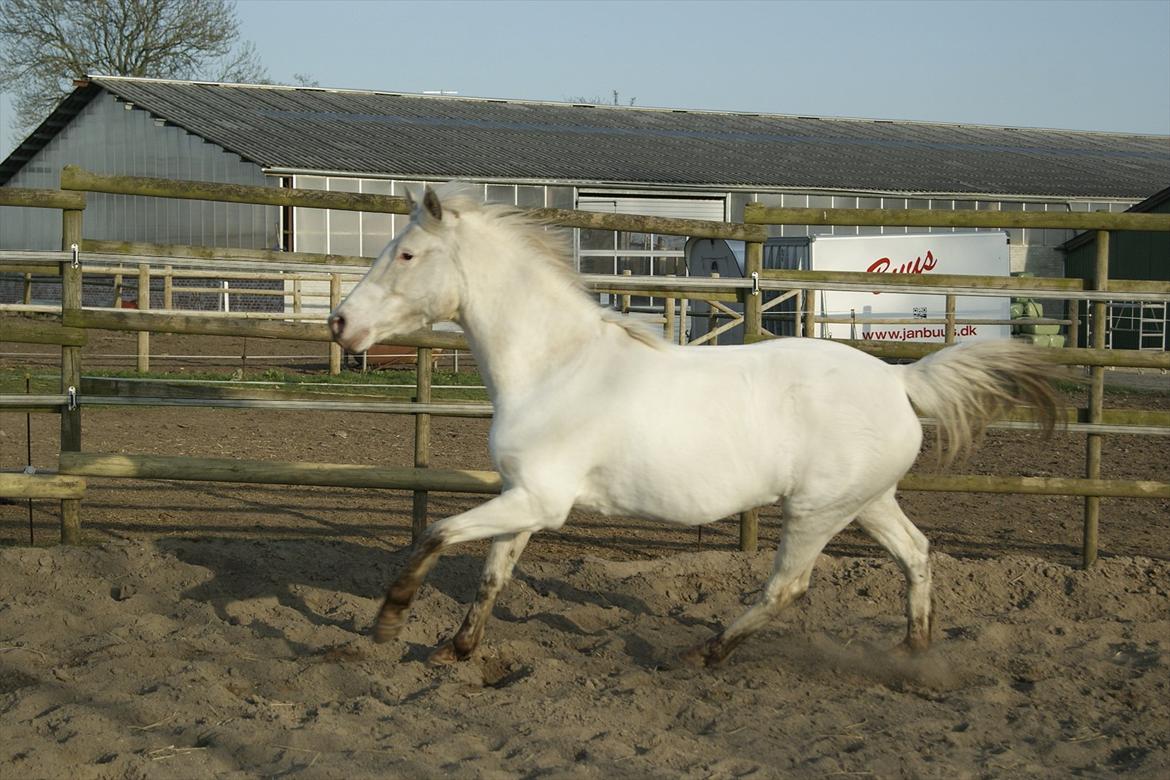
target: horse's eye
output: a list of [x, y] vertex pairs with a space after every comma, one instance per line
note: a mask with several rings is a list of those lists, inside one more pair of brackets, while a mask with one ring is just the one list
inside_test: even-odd
[[413, 259], [414, 255], [409, 252], [404, 251], [399, 253], [398, 258], [403, 261], [409, 261]]

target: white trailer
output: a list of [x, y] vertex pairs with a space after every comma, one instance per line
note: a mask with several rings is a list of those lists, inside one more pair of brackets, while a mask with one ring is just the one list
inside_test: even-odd
[[[810, 241], [809, 268], [822, 271], [854, 271], [878, 274], [955, 274], [1005, 276], [1011, 274], [1007, 234], [999, 231], [972, 233], [931, 233], [873, 236], [835, 236], [815, 237]], [[845, 318], [848, 322], [821, 323], [818, 335], [824, 337], [887, 341], [943, 342], [945, 326], [941, 323], [885, 323], [873, 321], [890, 319], [937, 320], [945, 317], [945, 295], [920, 293], [877, 293], [825, 290], [817, 294], [818, 314], [834, 319]], [[955, 300], [956, 319], [1009, 320], [1011, 297], [957, 296]], [[1010, 337], [1010, 325], [958, 324], [955, 329], [957, 341]]]
[[[764, 246], [764, 267], [794, 270], [851, 271], [878, 274], [948, 274], [998, 276], [1011, 275], [1007, 234], [1001, 231], [903, 234], [872, 236], [825, 236], [806, 239], [769, 239]], [[945, 325], [936, 321], [946, 317], [945, 295], [924, 293], [882, 293], [823, 290], [815, 294], [816, 315], [845, 321], [818, 324], [817, 337], [894, 341], [944, 342]], [[1010, 337], [1010, 326], [961, 322], [970, 319], [1007, 321], [1011, 316], [1011, 297], [956, 296], [957, 341]], [[710, 276], [713, 270], [723, 277], [743, 275], [743, 243], [691, 238], [685, 251], [689, 276]], [[778, 335], [793, 335], [795, 310], [790, 300], [766, 314], [764, 328]], [[705, 304], [695, 304], [689, 328], [691, 339], [706, 333], [709, 323]], [[741, 343], [743, 330], [737, 327], [720, 337], [720, 343]], [[921, 323], [883, 323], [878, 320], [926, 320]]]

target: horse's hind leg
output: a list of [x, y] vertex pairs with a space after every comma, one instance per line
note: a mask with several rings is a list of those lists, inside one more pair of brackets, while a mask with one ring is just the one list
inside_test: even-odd
[[928, 555], [929, 542], [904, 514], [896, 500], [894, 490], [892, 489], [865, 507], [857, 517], [857, 524], [885, 548], [900, 566], [907, 581], [907, 614], [908, 628], [904, 644], [910, 651], [919, 652], [928, 648], [931, 640], [931, 569]]
[[465, 660], [473, 653], [480, 641], [497, 596], [511, 577], [513, 569], [531, 536], [529, 532], [499, 536], [493, 540], [486, 559], [483, 576], [475, 598], [460, 628], [450, 640], [440, 645], [430, 656], [430, 662], [444, 664]]
[[849, 517], [825, 516], [820, 515], [813, 517], [789, 517], [785, 519], [772, 573], [758, 601], [728, 627], [715, 636], [687, 651], [681, 658], [692, 665], [714, 666], [721, 662], [743, 641], [762, 627], [780, 610], [797, 599], [807, 591], [816, 559], [827, 542], [849, 522]]

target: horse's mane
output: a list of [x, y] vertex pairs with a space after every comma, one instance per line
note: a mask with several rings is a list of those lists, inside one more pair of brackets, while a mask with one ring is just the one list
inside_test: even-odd
[[[436, 193], [444, 207], [457, 212], [475, 212], [509, 229], [542, 262], [544, 267], [556, 273], [566, 285], [581, 294], [585, 293], [583, 281], [572, 265], [568, 230], [532, 216], [523, 210], [511, 205], [485, 202], [475, 197], [473, 190], [466, 183], [452, 182], [436, 187]], [[667, 344], [658, 331], [636, 320], [608, 310], [599, 310], [602, 319], [620, 328], [630, 337], [653, 348], [662, 349]]]

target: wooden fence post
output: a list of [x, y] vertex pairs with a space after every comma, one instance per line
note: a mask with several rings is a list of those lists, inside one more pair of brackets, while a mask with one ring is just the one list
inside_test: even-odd
[[664, 328], [663, 332], [664, 338], [667, 342], [673, 342], [675, 339], [675, 315], [676, 299], [673, 297], [667, 297], [663, 299], [664, 322]]
[[173, 309], [173, 266], [168, 265], [164, 267], [163, 296], [163, 308], [169, 311]]
[[816, 291], [810, 289], [805, 292], [805, 302], [803, 331], [802, 335], [805, 337], [816, 337], [815, 327], [816, 305]]
[[[1082, 564], [1087, 570], [1096, 562], [1098, 550], [1098, 531], [1101, 496], [1085, 496], [1084, 507], [1082, 549]], [[1106, 230], [1098, 230], [1096, 236], [1096, 259], [1093, 286], [1093, 290], [1106, 290], [1108, 286], [1110, 233]], [[1103, 415], [1104, 366], [1093, 366], [1090, 371], [1091, 380], [1088, 413], [1088, 423], [1100, 423]], [[1100, 351], [1105, 348], [1108, 323], [1106, 300], [1094, 300], [1092, 304], [1092, 347]], [[1103, 438], [1100, 433], [1089, 433], [1086, 439], [1086, 458], [1085, 477], [1091, 479], [1099, 479]]]
[[[82, 236], [82, 210], [62, 209], [62, 250], [74, 252], [72, 259], [61, 263], [61, 309], [63, 319], [71, 313], [79, 312], [82, 305], [82, 276], [79, 253]], [[61, 371], [61, 392], [68, 395], [72, 401], [60, 414], [60, 449], [61, 453], [81, 451], [81, 423], [80, 408], [73, 400], [81, 386], [81, 348], [77, 346], [62, 346]], [[61, 499], [61, 543], [75, 545], [80, 543], [80, 499]]]
[[1080, 312], [1080, 301], [1077, 299], [1066, 301], [1066, 310], [1069, 318], [1067, 347], [1072, 348], [1079, 348]]
[[[342, 354], [340, 345], [331, 340], [329, 347], [329, 370], [330, 374], [335, 376], [340, 374], [341, 370]], [[341, 304], [341, 278], [339, 273], [333, 273], [330, 277], [330, 286], [329, 297], [331, 310], [335, 309]]]
[[[138, 265], [138, 300], [137, 304], [140, 311], [147, 311], [151, 309], [150, 295], [151, 277], [149, 264], [143, 263]], [[143, 374], [150, 371], [150, 331], [138, 331], [137, 336], [137, 371]]]
[[[745, 292], [744, 305], [743, 343], [749, 344], [763, 339], [762, 314], [762, 292], [757, 288]], [[762, 268], [763, 244], [759, 242], [747, 242], [745, 246], [745, 277], [758, 279]]]
[[[420, 346], [417, 351], [416, 376], [416, 402], [421, 403], [430, 403], [432, 398], [431, 394], [432, 384], [432, 349]], [[429, 468], [430, 451], [431, 414], [415, 414], [415, 454], [414, 463], [416, 468]], [[426, 528], [428, 519], [428, 492], [423, 490], [413, 491], [412, 515], [412, 542], [417, 540]]]
[[744, 552], [755, 553], [758, 548], [759, 509], [751, 509], [740, 513], [739, 521], [739, 549]]
[[[708, 334], [718, 326], [718, 311], [714, 305], [708, 302], [707, 331]], [[718, 346], [718, 334], [708, 340], [708, 346]], [[720, 278], [720, 273], [712, 271], [709, 277], [716, 280]]]
[[953, 293], [945, 295], [945, 318], [944, 343], [949, 344], [955, 343], [956, 335], [956, 297]]
[[[763, 339], [762, 312], [762, 292], [757, 288], [745, 291], [744, 304], [743, 343], [750, 344]], [[753, 553], [757, 551], [759, 514], [758, 508], [741, 512], [739, 518], [739, 543], [741, 551]], [[762, 270], [763, 244], [759, 242], [746, 242], [745, 247], [745, 277], [758, 280]]]

